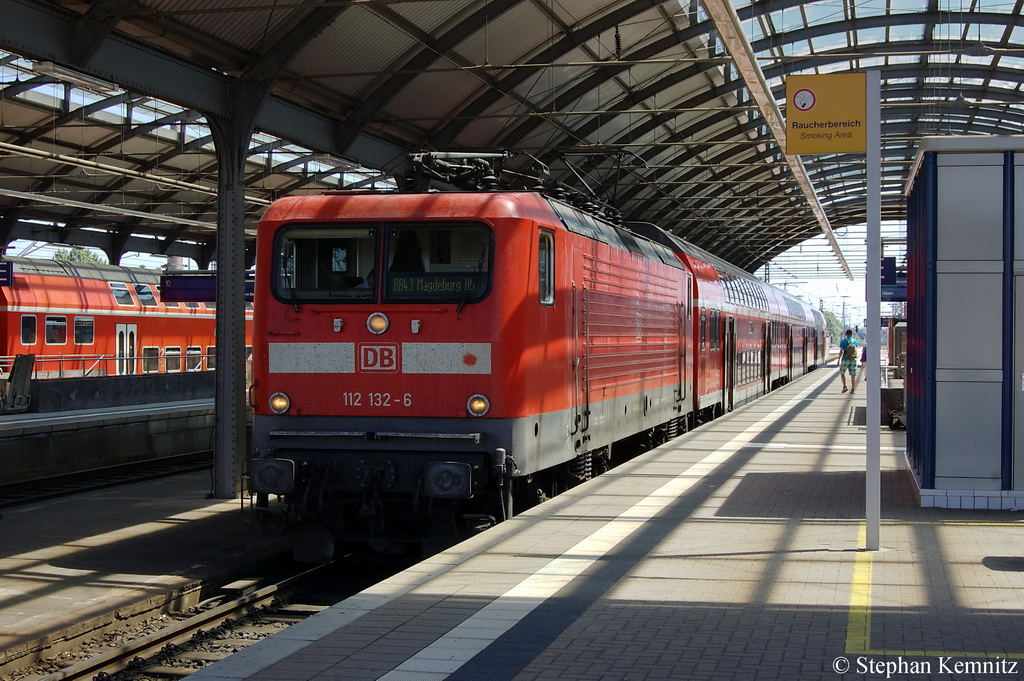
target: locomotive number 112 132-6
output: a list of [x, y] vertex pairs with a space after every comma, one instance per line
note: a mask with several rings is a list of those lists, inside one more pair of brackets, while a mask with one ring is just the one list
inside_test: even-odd
[[408, 407], [412, 406], [412, 397], [410, 393], [406, 393], [400, 396], [389, 393], [369, 392], [371, 393], [349, 392], [343, 393], [343, 405], [348, 406], [395, 407], [401, 406]]

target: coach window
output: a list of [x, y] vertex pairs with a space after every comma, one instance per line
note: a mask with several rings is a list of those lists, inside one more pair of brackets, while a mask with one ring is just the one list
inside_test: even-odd
[[63, 316], [45, 316], [45, 328], [44, 337], [46, 345], [63, 345], [67, 343], [67, 319]]
[[74, 319], [74, 341], [75, 345], [92, 345], [94, 342], [94, 317], [86, 317], [76, 316]]
[[159, 347], [152, 346], [142, 347], [142, 369], [143, 373], [154, 373], [159, 372], [160, 366], [160, 351]]
[[151, 286], [146, 284], [135, 284], [134, 287], [136, 294], [142, 306], [147, 307], [158, 305], [155, 295]]
[[118, 305], [127, 306], [134, 306], [135, 304], [127, 284], [116, 282], [109, 282], [109, 285]]
[[383, 284], [385, 300], [391, 302], [458, 303], [460, 312], [463, 305], [478, 302], [488, 295], [490, 288], [491, 232], [484, 227], [472, 224], [439, 225], [438, 224], [393, 226], [388, 229], [385, 262], [387, 267]]
[[700, 348], [702, 352], [706, 349], [707, 329], [707, 310], [702, 308], [701, 310], [700, 325]]
[[35, 345], [37, 341], [37, 318], [33, 315], [23, 315], [21, 318], [21, 344], [27, 346]]
[[542, 231], [539, 236], [539, 255], [538, 260], [539, 292], [540, 304], [549, 306], [554, 304], [555, 297], [554, 274], [554, 241], [552, 232]]
[[165, 358], [165, 366], [167, 372], [181, 372], [181, 347], [166, 347], [164, 352]]
[[202, 366], [202, 348], [197, 346], [190, 346], [186, 348], [186, 371], [200, 371]]
[[207, 370], [216, 370], [216, 346], [206, 346], [206, 353], [207, 357], [206, 360]]

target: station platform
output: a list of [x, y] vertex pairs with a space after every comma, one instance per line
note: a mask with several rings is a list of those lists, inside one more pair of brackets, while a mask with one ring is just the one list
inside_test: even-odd
[[6, 665], [54, 655], [77, 640], [100, 634], [107, 625], [153, 609], [175, 610], [190, 607], [208, 596], [206, 581], [251, 566], [289, 550], [281, 538], [265, 538], [257, 523], [244, 523], [239, 500], [207, 499], [211, 484], [208, 470], [87, 492], [4, 509], [0, 525], [0, 678]]
[[0, 485], [34, 480], [124, 464], [207, 451], [211, 449], [214, 424], [214, 399], [203, 398], [146, 404], [110, 406], [54, 412], [6, 414], [0, 415]]
[[923, 674], [986, 678], [1016, 670], [1024, 655], [1024, 519], [1012, 511], [921, 508], [904, 462], [904, 432], [882, 428], [882, 550], [864, 552], [865, 436], [863, 387], [843, 395], [835, 368], [824, 368], [425, 561], [242, 652], [190, 675], [193, 681], [473, 680], [602, 679], [816, 679]]

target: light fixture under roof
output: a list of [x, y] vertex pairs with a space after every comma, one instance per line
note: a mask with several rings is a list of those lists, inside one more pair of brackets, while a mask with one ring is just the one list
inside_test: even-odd
[[118, 92], [118, 87], [112, 83], [62, 66], [48, 61], [33, 62], [32, 71], [38, 74], [51, 76], [63, 82], [71, 83], [99, 94], [112, 94]]

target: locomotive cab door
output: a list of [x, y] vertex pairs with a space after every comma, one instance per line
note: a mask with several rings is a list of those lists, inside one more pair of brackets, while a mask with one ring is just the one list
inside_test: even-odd
[[[572, 288], [573, 364], [572, 370], [573, 380], [573, 405], [572, 416], [573, 420], [570, 431], [573, 435], [586, 431], [589, 427], [589, 389], [587, 357], [588, 349], [587, 328], [587, 289], [585, 285], [581, 288], [573, 281]], [[582, 259], [582, 253], [577, 249], [578, 253]]]
[[116, 375], [130, 375], [135, 374], [137, 335], [137, 324], [116, 324]]

